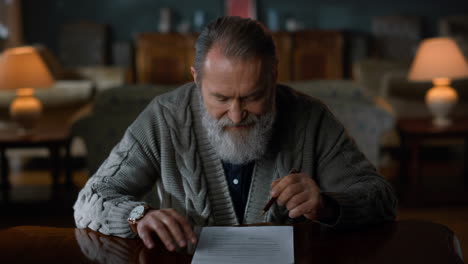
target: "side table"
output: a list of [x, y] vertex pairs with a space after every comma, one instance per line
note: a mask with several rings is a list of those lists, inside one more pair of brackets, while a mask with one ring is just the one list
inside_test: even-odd
[[400, 160], [400, 174], [402, 178], [400, 181], [403, 186], [403, 198], [409, 203], [415, 203], [423, 194], [421, 187], [422, 179], [420, 154], [423, 141], [436, 138], [455, 139], [459, 138], [464, 140], [464, 166], [463, 171], [465, 182], [465, 186], [468, 181], [468, 118], [462, 118], [460, 119], [455, 119], [451, 125], [444, 127], [438, 127], [433, 125], [431, 119], [402, 119], [397, 121], [397, 128], [400, 134], [402, 154]]
[[[27, 132], [22, 132], [16, 127], [10, 127], [6, 129], [0, 130], [0, 156], [1, 168], [0, 172], [1, 184], [1, 188], [4, 193], [8, 191], [10, 187], [9, 177], [9, 169], [8, 160], [6, 154], [6, 149], [23, 148], [46, 148], [49, 150], [51, 169], [51, 174], [53, 182], [53, 187], [57, 187], [61, 170], [62, 160], [65, 167], [65, 174], [66, 178], [65, 183], [68, 186], [72, 186], [70, 156], [70, 147], [71, 137], [68, 125], [59, 122], [52, 125], [39, 127]], [[63, 160], [60, 151], [61, 149], [65, 149], [65, 156]]]

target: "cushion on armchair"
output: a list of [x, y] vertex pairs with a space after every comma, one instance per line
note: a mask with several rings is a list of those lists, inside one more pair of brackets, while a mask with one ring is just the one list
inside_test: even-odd
[[127, 73], [125, 67], [113, 66], [104, 66], [100, 65], [98, 66], [88, 66], [76, 67], [74, 70], [78, 76], [82, 78], [87, 80], [91, 80], [94, 84], [96, 88], [97, 92], [116, 87], [124, 85], [126, 81], [126, 75]]
[[[90, 102], [94, 94], [94, 88], [91, 81], [83, 80], [58, 80], [49, 89], [35, 89], [35, 95], [41, 102], [44, 108], [59, 108], [63, 106], [80, 105]], [[0, 108], [7, 109], [16, 96], [16, 92], [11, 90], [0, 91]]]
[[394, 127], [394, 116], [389, 110], [377, 103], [373, 99], [363, 96], [362, 87], [352, 81], [346, 80], [320, 80], [318, 81], [310, 81], [287, 84], [297, 90], [319, 99], [329, 106], [330, 110], [334, 113], [338, 120], [343, 124], [350, 136], [354, 138], [356, 144], [359, 148], [374, 165], [379, 166], [379, 155], [382, 137], [384, 133]]

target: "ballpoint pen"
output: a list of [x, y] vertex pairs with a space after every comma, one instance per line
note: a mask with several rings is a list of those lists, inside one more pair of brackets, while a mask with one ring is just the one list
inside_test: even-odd
[[[271, 197], [271, 198], [265, 206], [262, 211], [260, 215], [260, 216], [264, 216], [267, 211], [268, 213], [268, 211], [277, 199], [277, 197]], [[293, 168], [293, 169], [290, 170], [289, 174], [298, 173], [298, 170], [297, 170]]]

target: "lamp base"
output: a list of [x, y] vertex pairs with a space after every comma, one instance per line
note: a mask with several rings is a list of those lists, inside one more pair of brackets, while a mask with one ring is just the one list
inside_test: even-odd
[[452, 108], [454, 107], [458, 100], [458, 96], [456, 92], [450, 85], [450, 80], [447, 78], [437, 78], [433, 80], [434, 86], [427, 93], [425, 99], [427, 105], [434, 118], [432, 123], [436, 126], [442, 127], [450, 125], [451, 121], [448, 116]]
[[432, 123], [436, 126], [440, 127], [444, 127], [448, 126], [452, 124], [452, 120], [445, 117], [434, 117], [432, 121]]
[[17, 97], [13, 101], [10, 106], [10, 115], [13, 120], [22, 128], [27, 131], [33, 129], [36, 125], [38, 120], [41, 115], [42, 111], [42, 104], [38, 99], [34, 97], [34, 90], [31, 88], [22, 88], [17, 90]]

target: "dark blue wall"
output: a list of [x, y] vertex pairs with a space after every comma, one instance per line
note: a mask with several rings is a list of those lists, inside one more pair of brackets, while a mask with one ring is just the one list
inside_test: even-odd
[[[79, 0], [23, 0], [25, 36], [28, 43], [44, 43], [55, 51], [57, 47], [57, 36], [61, 24], [80, 21], [88, 21], [107, 24], [111, 26], [111, 36], [113, 41], [131, 41], [136, 33], [147, 31], [157, 31], [159, 8], [168, 7], [172, 9], [175, 15], [175, 25], [184, 19], [193, 22], [193, 15], [196, 10], [202, 10], [206, 13], [207, 21], [223, 15], [224, 5], [222, 0]], [[341, 29], [362, 32], [370, 32], [370, 21], [373, 16], [398, 14], [403, 15], [414, 15], [423, 17], [425, 25], [425, 36], [432, 36], [436, 34], [436, 19], [442, 16], [451, 15], [468, 14], [468, 0], [395, 0], [391, 1], [357, 0], [257, 0], [259, 19], [264, 21], [267, 10], [272, 9], [277, 11], [282, 22], [288, 17], [294, 17], [303, 23], [307, 28], [316, 29]]]

